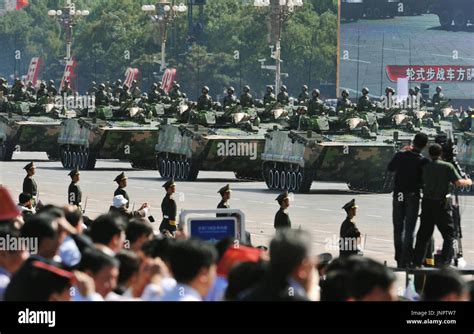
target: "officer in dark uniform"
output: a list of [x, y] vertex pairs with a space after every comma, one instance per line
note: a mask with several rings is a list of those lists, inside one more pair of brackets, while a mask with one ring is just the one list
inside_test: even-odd
[[169, 96], [173, 102], [174, 101], [176, 100], [185, 97], [182, 95], [184, 95], [180, 90], [180, 86], [176, 81], [175, 83], [174, 81], [173, 86], [169, 94]]
[[362, 90], [362, 95], [359, 99], [357, 105], [357, 111], [360, 112], [368, 112], [372, 110], [373, 106], [368, 95], [369, 95], [369, 89], [366, 87], [365, 86]]
[[229, 106], [234, 105], [237, 103], [237, 99], [235, 95], [234, 94], [235, 90], [234, 87], [229, 87], [227, 90], [227, 96], [224, 97], [223, 102], [223, 107], [224, 109]]
[[36, 167], [34, 163], [30, 162], [24, 167], [25, 171], [26, 169], [27, 175], [24, 179], [23, 186], [23, 193], [27, 193], [31, 195], [32, 197], [33, 202], [33, 206], [36, 206], [37, 197], [38, 193], [38, 188], [36, 183], [34, 179], [34, 176], [36, 172]]
[[99, 90], [96, 92], [95, 97], [95, 105], [96, 107], [103, 106], [107, 106], [109, 103], [109, 97], [106, 92], [106, 88], [105, 84], [101, 83], [99, 86]]
[[48, 95], [52, 97], [55, 97], [58, 93], [53, 80], [50, 80], [48, 83], [47, 89]]
[[291, 228], [291, 221], [287, 212], [286, 211], [288, 208], [290, 204], [289, 203], [289, 195], [287, 191], [286, 191], [282, 193], [275, 199], [279, 203], [280, 207], [275, 216], [274, 222], [274, 226], [277, 231], [281, 229], [287, 228]]
[[125, 102], [129, 101], [133, 98], [131, 93], [127, 84], [124, 84], [122, 90], [122, 91], [120, 94], [119, 101], [121, 102]]
[[282, 85], [280, 89], [280, 91], [277, 97], [277, 101], [281, 104], [285, 106], [289, 105], [289, 96], [287, 91], [287, 87], [284, 85]]
[[246, 84], [243, 88], [243, 93], [240, 97], [240, 104], [242, 107], [243, 108], [248, 108], [253, 107], [254, 103], [253, 102], [253, 97], [250, 93], [250, 87], [247, 85]]
[[433, 105], [438, 104], [436, 103], [441, 103], [444, 99], [444, 94], [442, 92], [442, 88], [441, 86], [437, 86], [436, 88], [436, 92], [433, 96], [432, 101]]
[[275, 103], [277, 100], [273, 92], [273, 90], [272, 86], [267, 86], [266, 91], [266, 93], [264, 97], [264, 105], [266, 106]]
[[68, 174], [71, 178], [71, 182], [68, 188], [68, 201], [70, 205], [74, 205], [78, 207], [80, 209], [82, 209], [81, 205], [82, 197], [82, 192], [79, 185], [80, 177], [80, 173], [78, 168], [77, 167]]
[[211, 110], [213, 101], [212, 102], [212, 97], [209, 96], [209, 88], [208, 86], [204, 86], [202, 89], [202, 95], [198, 98], [197, 103], [197, 110], [200, 111], [209, 111]]
[[324, 103], [320, 98], [319, 100], [320, 92], [317, 88], [312, 91], [312, 96], [308, 103], [308, 116], [312, 116], [319, 115], [323, 114], [324, 110]]
[[132, 85], [130, 90], [133, 98], [136, 99], [141, 97], [141, 91], [139, 87], [138, 88], [138, 84], [137, 80], [133, 80]]
[[[217, 209], [230, 209], [229, 200], [231, 195], [231, 191], [230, 186], [228, 183], [227, 185], [221, 188], [218, 192], [221, 196], [221, 200], [217, 206]], [[230, 216], [230, 214], [216, 214], [217, 217], [225, 217]]]
[[302, 92], [299, 94], [298, 99], [298, 103], [301, 105], [303, 105], [307, 103], [310, 97], [309, 98], [308, 87], [307, 85], [303, 85], [302, 88]]
[[341, 96], [342, 96], [341, 99], [338, 100], [337, 104], [336, 109], [338, 113], [342, 111], [343, 112], [345, 112], [348, 107], [349, 109], [352, 105], [352, 104], [349, 98], [349, 94], [348, 90], [343, 90]]
[[60, 95], [63, 96], [69, 96], [73, 95], [73, 92], [71, 88], [70, 89], [70, 84], [69, 80], [65, 80], [63, 84], [63, 88], [61, 90]]
[[177, 217], [177, 206], [175, 201], [172, 196], [176, 190], [176, 185], [173, 178], [164, 184], [162, 188], [165, 188], [166, 194], [162, 202], [161, 206], [163, 217], [163, 219], [160, 225], [159, 230], [163, 233], [169, 232], [169, 233], [173, 234], [176, 232], [177, 228], [176, 215]]
[[346, 219], [343, 222], [340, 229], [340, 236], [341, 240], [339, 246], [340, 244], [340, 257], [347, 257], [353, 255], [362, 255], [359, 243], [361, 234], [355, 224], [353, 219], [356, 215], [356, 210], [358, 207], [355, 203], [355, 199], [352, 199], [351, 201], [345, 204], [342, 208], [346, 211], [347, 215]]
[[41, 81], [40, 86], [36, 94], [37, 101], [44, 97], [48, 95], [46, 88], [46, 86], [44, 82], [42, 82]]
[[114, 181], [117, 182], [118, 186], [114, 193], [114, 197], [118, 195], [123, 195], [126, 200], [128, 201], [126, 205], [127, 210], [129, 207], [130, 199], [125, 189], [127, 187], [128, 179], [125, 175], [123, 171], [122, 173], [117, 176]]

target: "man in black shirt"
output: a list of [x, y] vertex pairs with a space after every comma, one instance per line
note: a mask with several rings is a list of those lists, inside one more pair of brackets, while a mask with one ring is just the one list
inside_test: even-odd
[[36, 171], [36, 167], [34, 163], [35, 162], [29, 162], [24, 168], [25, 171], [26, 169], [27, 175], [24, 179], [23, 186], [23, 193], [27, 193], [31, 195], [33, 203], [33, 207], [35, 207], [37, 203], [38, 188], [34, 178]]
[[74, 205], [78, 207], [79, 210], [82, 210], [81, 204], [82, 200], [82, 193], [81, 189], [79, 185], [80, 177], [80, 173], [78, 168], [77, 167], [68, 174], [71, 178], [71, 182], [68, 188], [68, 201], [70, 205]]
[[122, 173], [117, 176], [114, 180], [118, 184], [118, 188], [116, 189], [114, 193], [114, 197], [120, 195], [124, 196], [124, 197], [127, 201], [126, 207], [128, 210], [130, 200], [129, 196], [125, 189], [127, 187], [128, 183], [128, 179], [125, 175], [123, 171]]
[[280, 208], [277, 212], [275, 216], [274, 222], [274, 226], [277, 231], [281, 229], [291, 228], [291, 221], [288, 214], [286, 210], [289, 206], [289, 195], [287, 191], [286, 191], [282, 193], [275, 199], [279, 202]]
[[356, 225], [354, 221], [358, 207], [355, 203], [355, 199], [354, 198], [342, 207], [346, 212], [347, 215], [341, 226], [340, 231], [340, 257], [348, 257], [352, 255], [363, 255], [362, 251], [360, 247], [361, 234]]
[[162, 202], [161, 206], [163, 217], [163, 219], [160, 225], [159, 230], [163, 233], [170, 232], [168, 233], [174, 234], [177, 229], [176, 217], [177, 213], [177, 206], [175, 201], [172, 196], [176, 190], [176, 185], [173, 178], [168, 181], [162, 186], [165, 188], [166, 194]]
[[[227, 185], [221, 188], [218, 192], [221, 196], [222, 198], [220, 202], [218, 204], [217, 209], [230, 209], [229, 200], [231, 195], [231, 191], [230, 186], [228, 183]], [[226, 213], [224, 214], [216, 214], [216, 217], [227, 217], [232, 215]]]
[[418, 133], [414, 139], [412, 148], [408, 150], [398, 152], [391, 161], [388, 166], [388, 170], [395, 173], [395, 181], [393, 195], [393, 212], [392, 214], [394, 229], [395, 260], [397, 261], [397, 266], [402, 268], [410, 265], [412, 260], [413, 246], [415, 229], [420, 205], [420, 191], [423, 186], [422, 177], [422, 168], [430, 161], [420, 153], [427, 145], [428, 139], [427, 135], [423, 133]]

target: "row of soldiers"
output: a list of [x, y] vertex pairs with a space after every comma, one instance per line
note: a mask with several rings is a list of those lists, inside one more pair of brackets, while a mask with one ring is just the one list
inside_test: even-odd
[[[49, 80], [48, 83], [41, 81], [37, 89], [30, 80], [26, 85], [18, 78], [14, 80], [13, 86], [9, 87], [5, 78], [0, 77], [0, 91], [4, 97], [8, 97], [13, 102], [40, 102], [46, 97], [54, 97], [58, 95], [58, 91], [53, 80]], [[73, 92], [70, 86], [70, 81], [65, 80], [59, 94], [62, 96], [72, 96]]]

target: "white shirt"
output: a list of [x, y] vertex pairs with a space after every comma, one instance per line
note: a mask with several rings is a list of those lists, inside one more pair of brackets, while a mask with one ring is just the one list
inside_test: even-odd
[[175, 288], [167, 293], [164, 294], [160, 300], [161, 301], [202, 301], [202, 297], [198, 292], [198, 291], [188, 285], [179, 283], [175, 287]]

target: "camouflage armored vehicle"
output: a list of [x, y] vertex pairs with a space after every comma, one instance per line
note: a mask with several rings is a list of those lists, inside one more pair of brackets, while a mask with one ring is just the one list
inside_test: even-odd
[[363, 0], [341, 0], [341, 19], [347, 22], [352, 21], [356, 21], [362, 18], [363, 12]]
[[49, 159], [55, 160], [59, 159], [57, 148], [57, 140], [60, 130], [61, 118], [67, 117], [56, 112], [54, 104], [50, 103], [40, 105], [29, 102], [10, 102], [4, 101], [5, 112], [0, 114], [0, 161], [11, 161], [14, 151], [31, 152], [46, 152]]
[[445, 29], [450, 29], [453, 24], [456, 29], [466, 29], [468, 23], [474, 24], [474, 0], [434, 0], [433, 7], [433, 13], [437, 15], [439, 19], [440, 25]]
[[395, 146], [391, 141], [383, 142], [378, 142], [349, 134], [325, 135], [308, 131], [271, 131], [266, 136], [265, 149], [262, 155], [263, 165], [263, 176], [268, 188], [304, 193], [309, 192], [313, 181], [319, 181], [342, 182], [347, 183], [351, 190], [374, 192], [390, 192], [392, 188], [392, 178], [386, 171], [387, 165], [395, 152]]
[[130, 112], [133, 117], [123, 116], [113, 116], [112, 107], [99, 107], [95, 112], [87, 117], [66, 120], [61, 125], [60, 133], [57, 142], [62, 164], [65, 168], [95, 169], [96, 159], [117, 159], [130, 161], [134, 168], [155, 168], [154, 155], [154, 148], [158, 138], [158, 128], [159, 122], [155, 119], [148, 119], [136, 113], [139, 108], [132, 108]]
[[398, 10], [398, 6], [399, 0], [363, 0], [363, 11], [365, 18], [372, 19], [378, 19], [393, 18], [397, 14]]

